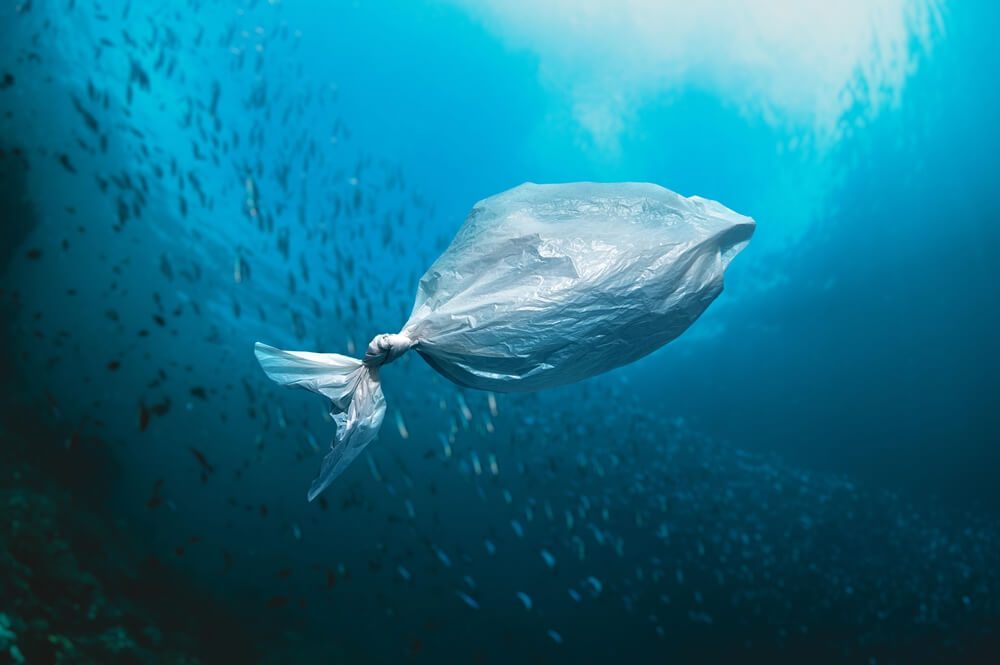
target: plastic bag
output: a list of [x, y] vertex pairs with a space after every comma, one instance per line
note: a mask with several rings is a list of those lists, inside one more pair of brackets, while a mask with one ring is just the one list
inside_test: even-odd
[[335, 354], [283, 351], [258, 343], [255, 354], [267, 375], [280, 384], [302, 386], [330, 398], [337, 427], [336, 437], [308, 494], [311, 501], [377, 436], [386, 410], [379, 379], [380, 367], [413, 348], [438, 372], [461, 386], [492, 391], [528, 391], [573, 382], [637, 360], [682, 334], [722, 291], [725, 267], [747, 244], [755, 228], [754, 221], [719, 204], [696, 196], [687, 198], [650, 183], [584, 183], [541, 185], [527, 183], [477, 203], [449, 247], [422, 277], [411, 316], [398, 334], [379, 335], [370, 343], [363, 361]]

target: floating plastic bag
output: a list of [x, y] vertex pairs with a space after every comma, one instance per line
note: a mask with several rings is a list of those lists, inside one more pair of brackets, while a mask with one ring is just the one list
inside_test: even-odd
[[284, 351], [258, 343], [255, 354], [268, 377], [281, 384], [302, 386], [330, 398], [337, 435], [307, 496], [312, 501], [377, 435], [386, 411], [379, 380], [380, 368], [413, 348], [437, 371], [461, 386], [501, 392], [535, 390], [576, 381], [640, 359], [683, 333], [722, 291], [724, 271], [734, 256], [746, 246], [756, 226], [753, 220], [698, 196], [686, 198], [654, 184], [642, 183], [537, 185], [528, 183], [478, 202], [449, 247], [422, 277], [411, 316], [398, 334], [381, 334], [372, 340], [362, 361], [336, 354]]

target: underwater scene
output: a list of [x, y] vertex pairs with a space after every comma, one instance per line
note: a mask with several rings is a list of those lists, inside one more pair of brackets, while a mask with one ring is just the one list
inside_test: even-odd
[[1000, 663], [1000, 287], [994, 255], [1000, 245], [999, 4], [986, 0], [705, 0], [4, 0], [0, 19], [0, 663]]

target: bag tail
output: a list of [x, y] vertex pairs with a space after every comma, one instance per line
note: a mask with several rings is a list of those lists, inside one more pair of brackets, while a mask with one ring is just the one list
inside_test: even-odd
[[308, 493], [308, 500], [312, 501], [377, 437], [387, 408], [378, 378], [377, 367], [371, 367], [356, 359], [337, 354], [319, 353], [281, 350], [258, 342], [255, 346], [255, 356], [269, 378], [282, 385], [302, 387], [327, 397], [331, 402], [331, 415], [336, 423], [337, 428], [334, 440]]
[[377, 436], [384, 418], [386, 406], [379, 380], [379, 368], [397, 358], [415, 345], [414, 341], [405, 334], [384, 334], [375, 337], [369, 345], [363, 361], [337, 354], [281, 350], [259, 342], [255, 343], [255, 356], [269, 378], [282, 385], [303, 387], [313, 392], [326, 396], [331, 402], [331, 415], [337, 426], [335, 438], [307, 495], [310, 502], [330, 485]]

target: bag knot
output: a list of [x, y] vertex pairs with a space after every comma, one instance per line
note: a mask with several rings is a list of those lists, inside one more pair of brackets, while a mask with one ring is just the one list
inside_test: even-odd
[[393, 361], [398, 358], [411, 348], [415, 342], [407, 335], [401, 333], [397, 334], [379, 334], [368, 345], [363, 361], [364, 365], [372, 368], [376, 368]]

